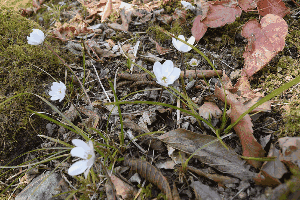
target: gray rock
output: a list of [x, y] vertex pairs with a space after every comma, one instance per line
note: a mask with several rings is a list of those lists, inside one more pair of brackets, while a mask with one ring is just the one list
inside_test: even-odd
[[36, 178], [28, 185], [23, 189], [21, 193], [19, 193], [15, 199], [16, 200], [62, 200], [66, 198], [66, 194], [64, 195], [60, 195], [56, 197], [53, 197], [53, 196], [67, 191], [68, 186], [67, 185], [60, 175], [54, 172], [47, 171], [46, 173], [42, 174]]

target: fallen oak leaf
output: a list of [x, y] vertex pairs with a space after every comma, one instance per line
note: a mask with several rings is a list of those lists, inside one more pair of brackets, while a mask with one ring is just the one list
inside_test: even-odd
[[[265, 153], [266, 153], [262, 147], [253, 136], [253, 131], [252, 127], [253, 127], [250, 116], [247, 113], [234, 127], [235, 131], [239, 137], [242, 145], [243, 151], [243, 156], [248, 157], [264, 157]], [[231, 106], [231, 111], [229, 115], [231, 119], [231, 123], [234, 123], [247, 109], [242, 103], [238, 101], [234, 95], [228, 91], [226, 91], [225, 90], [226, 94], [223, 92], [225, 91], [217, 86], [215, 88], [215, 96], [219, 99], [225, 102], [225, 97], [227, 101], [227, 104]], [[260, 167], [262, 163], [260, 161], [254, 160], [247, 160], [247, 162], [256, 168]]]

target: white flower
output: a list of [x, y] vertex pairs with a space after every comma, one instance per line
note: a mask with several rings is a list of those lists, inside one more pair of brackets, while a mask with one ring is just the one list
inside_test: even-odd
[[163, 65], [159, 62], [155, 62], [153, 68], [153, 70], [157, 80], [157, 83], [163, 86], [168, 87], [169, 84], [173, 84], [175, 80], [176, 80], [179, 78], [181, 70], [178, 68], [173, 66], [173, 62], [170, 60], [166, 60], [163, 64]]
[[189, 63], [191, 66], [198, 66], [199, 63], [197, 59], [192, 58]]
[[89, 172], [89, 171], [93, 164], [95, 160], [95, 157], [93, 143], [90, 139], [88, 143], [88, 144], [83, 141], [79, 139], [73, 139], [72, 142], [76, 147], [71, 150], [71, 152], [70, 152], [72, 156], [74, 156], [84, 159], [74, 163], [69, 169], [68, 172], [69, 175], [73, 176], [78, 175], [82, 173], [84, 173], [86, 179]]
[[[180, 41], [174, 38], [172, 38], [172, 42], [175, 48], [179, 51], [183, 52], [187, 52], [191, 50], [192, 48]], [[195, 40], [195, 39], [192, 35], [189, 40], [186, 42], [192, 45], [194, 44]], [[180, 35], [177, 37], [185, 41], [185, 37], [182, 35]]]
[[181, 1], [182, 6], [186, 9], [184, 10], [195, 10], [195, 7], [191, 5], [193, 4], [190, 3], [185, 1]]
[[37, 29], [32, 29], [33, 31], [34, 32], [30, 33], [30, 37], [27, 36], [28, 44], [35, 45], [37, 45], [42, 44], [45, 38], [44, 34], [41, 30]]
[[50, 97], [51, 95], [51, 100], [59, 100], [60, 103], [64, 98], [65, 96], [66, 87], [65, 84], [60, 81], [59, 83], [57, 82], [53, 82], [53, 85], [51, 87], [51, 91], [49, 93]]

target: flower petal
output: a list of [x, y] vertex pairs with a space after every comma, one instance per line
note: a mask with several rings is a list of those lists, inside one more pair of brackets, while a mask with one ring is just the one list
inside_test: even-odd
[[192, 45], [193, 45], [195, 41], [195, 37], [193, 36], [191, 36], [187, 42], [188, 43]]
[[172, 39], [172, 43], [175, 48], [179, 51], [180, 51], [180, 45], [179, 47], [177, 39], [173, 38]]
[[76, 147], [72, 149], [70, 153], [72, 156], [77, 157], [84, 159], [87, 159], [88, 155], [89, 152], [84, 150], [82, 147]]
[[161, 79], [162, 75], [163, 77], [162, 73], [162, 69], [163, 65], [159, 62], [155, 62], [153, 68], [154, 73], [157, 79], [157, 80]]
[[85, 179], [87, 179], [87, 177], [91, 167], [92, 167], [92, 165], [88, 167], [84, 172]]
[[172, 73], [174, 66], [172, 61], [170, 60], [166, 60], [163, 64], [162, 71], [162, 75], [166, 77], [167, 77]]
[[82, 173], [88, 168], [87, 164], [88, 160], [82, 160], [75, 162], [68, 170], [68, 174], [72, 176], [81, 174]]
[[172, 84], [179, 78], [181, 71], [179, 68], [175, 67], [170, 75], [169, 74], [168, 80], [168, 84]]
[[80, 147], [82, 147], [85, 151], [89, 152], [87, 151], [90, 151], [90, 149], [89, 145], [82, 140], [78, 139], [73, 139], [72, 142], [75, 146]]

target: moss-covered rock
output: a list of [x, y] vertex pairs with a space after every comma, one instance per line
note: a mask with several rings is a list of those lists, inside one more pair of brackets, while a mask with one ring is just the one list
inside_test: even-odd
[[[1, 8], [0, 13], [0, 103], [12, 96], [25, 92], [34, 93], [49, 98], [46, 90], [54, 80], [48, 75], [40, 69], [45, 70], [58, 80], [63, 80], [63, 73], [65, 68], [57, 56], [47, 48], [46, 44], [36, 46], [27, 44], [27, 36], [29, 36], [33, 28], [37, 28], [45, 32], [45, 30], [34, 22], [23, 17], [17, 13], [7, 9]], [[45, 125], [46, 121], [36, 116], [30, 117], [31, 113], [25, 110], [28, 108], [37, 111], [47, 112], [50, 109], [39, 99], [32, 95], [24, 95], [15, 98], [3, 106], [0, 106], [0, 160], [6, 163], [15, 157], [36, 147], [40, 141], [36, 135], [39, 134], [45, 134]], [[44, 42], [53, 48], [54, 51], [69, 63], [74, 62], [74, 57], [64, 52], [60, 47], [59, 41], [48, 36]]]

